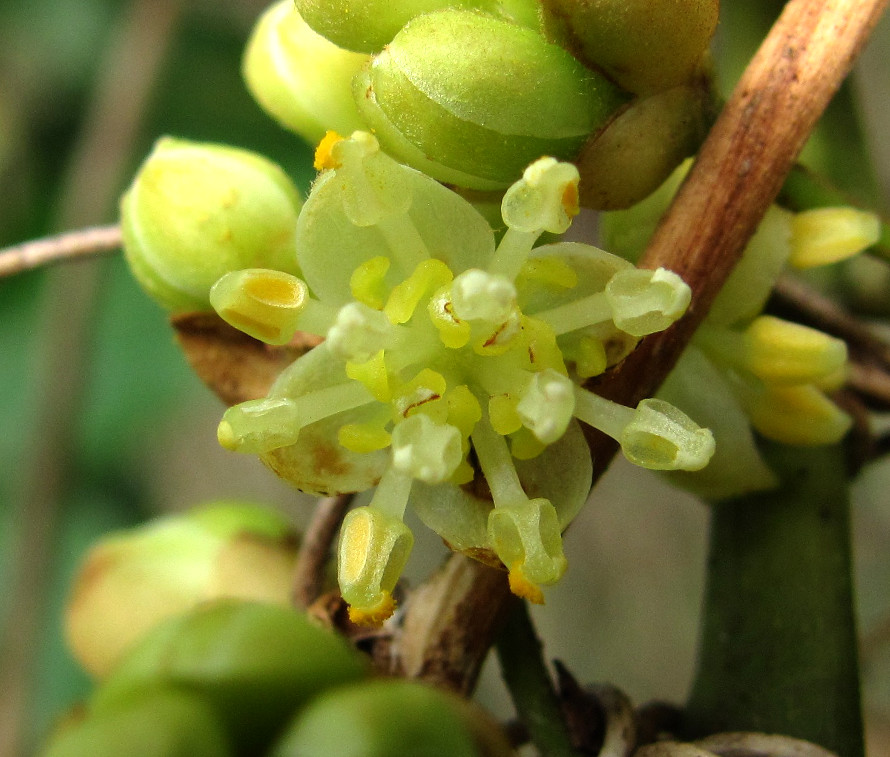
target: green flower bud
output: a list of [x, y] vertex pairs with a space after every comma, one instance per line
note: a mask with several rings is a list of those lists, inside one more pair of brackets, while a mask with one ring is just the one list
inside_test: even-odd
[[221, 600], [203, 605], [158, 627], [129, 654], [95, 693], [89, 709], [96, 717], [116, 709], [142, 691], [166, 686], [193, 692], [210, 701], [237, 745], [258, 755], [297, 708], [325, 689], [361, 679], [367, 672], [366, 662], [343, 638], [314, 624], [306, 615], [277, 605], [229, 600]]
[[321, 140], [327, 130], [349, 133], [363, 126], [351, 93], [351, 78], [367, 62], [368, 56], [342, 49], [318, 34], [303, 21], [291, 0], [280, 0], [261, 16], [248, 43], [243, 63], [243, 74], [250, 92], [261, 106], [280, 123], [314, 144]]
[[135, 276], [145, 290], [169, 311], [210, 311], [209, 290], [224, 273], [242, 268], [269, 267], [298, 274], [294, 236], [301, 199], [292, 182], [278, 166], [259, 155], [231, 147], [160, 138], [122, 199], [121, 212], [125, 254]]
[[688, 80], [699, 65], [717, 25], [720, 0], [541, 0], [544, 27], [547, 34], [588, 66], [602, 71], [623, 88], [636, 93], [644, 93], [663, 90]]
[[229, 757], [233, 752], [219, 718], [208, 701], [196, 694], [170, 688], [145, 691], [100, 714], [90, 715], [80, 720], [69, 721], [52, 737], [42, 757], [150, 757]]
[[307, 23], [319, 34], [345, 49], [368, 53], [376, 53], [391, 41], [405, 24], [417, 16], [444, 8], [471, 8], [494, 5], [490, 2], [474, 0], [402, 0], [395, 2], [388, 0], [363, 0], [359, 2], [348, 0], [295, 0], [296, 7]]
[[185, 514], [163, 518], [132, 530], [107, 537], [91, 548], [76, 578], [66, 613], [66, 634], [69, 647], [86, 670], [98, 677], [107, 675], [125, 652], [144, 634], [170, 616], [182, 613], [200, 602], [219, 597], [236, 597], [288, 604], [298, 539], [289, 522], [275, 511], [234, 503], [220, 503]]
[[426, 757], [506, 757], [512, 753], [505, 739], [498, 732], [498, 726], [489, 720], [480, 728], [481, 712], [451, 694], [414, 681], [382, 679], [331, 691], [315, 700], [301, 712], [272, 752], [272, 757], [303, 757], [307, 755], [347, 754], [351, 757], [399, 757], [422, 754]]
[[706, 132], [708, 97], [703, 87], [693, 84], [680, 86], [634, 101], [602, 130], [592, 135], [579, 154], [576, 161], [581, 175], [580, 199], [583, 206], [599, 210], [627, 209], [654, 192], [683, 160], [697, 150]]
[[505, 187], [520, 177], [526, 165], [545, 154], [563, 158], [574, 157], [588, 134], [602, 127], [624, 101], [623, 94], [599, 75], [585, 69], [565, 51], [544, 41], [535, 31], [503, 20], [469, 11], [445, 10], [418, 17], [407, 25], [354, 81], [354, 92], [361, 112], [385, 150], [439, 180], [474, 189], [488, 190]]

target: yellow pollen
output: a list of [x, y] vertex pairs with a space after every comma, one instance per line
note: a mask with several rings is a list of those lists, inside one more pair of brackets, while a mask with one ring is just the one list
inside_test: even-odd
[[368, 608], [359, 608], [352, 606], [348, 607], [349, 620], [356, 625], [376, 627], [380, 625], [392, 615], [396, 608], [396, 603], [391, 594], [387, 592], [383, 592], [383, 597], [375, 606]]
[[326, 169], [340, 168], [340, 162], [334, 159], [332, 152], [333, 146], [344, 139], [344, 138], [335, 132], [328, 130], [318, 145], [315, 152], [313, 167], [319, 171]]
[[561, 200], [564, 211], [569, 218], [573, 218], [580, 213], [578, 187], [576, 182], [570, 182], [565, 186]]
[[511, 567], [508, 577], [510, 590], [515, 595], [525, 599], [535, 604], [541, 605], [545, 604], [543, 593], [539, 587], [528, 580], [524, 575], [518, 562]]

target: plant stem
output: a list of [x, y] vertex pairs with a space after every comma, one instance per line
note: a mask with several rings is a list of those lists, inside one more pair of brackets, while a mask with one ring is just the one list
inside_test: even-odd
[[505, 626], [496, 640], [496, 649], [503, 677], [520, 718], [528, 730], [531, 739], [543, 757], [572, 757], [576, 755], [550, 675], [542, 657], [542, 646], [536, 634], [525, 602], [514, 602], [514, 606]]
[[797, 448], [765, 444], [767, 459], [784, 481], [779, 489], [714, 504], [706, 596], [698, 672], [686, 713], [686, 728], [692, 736], [722, 731], [758, 731], [783, 734], [812, 741], [837, 752], [842, 757], [860, 757], [863, 753], [856, 639], [850, 566], [849, 505], [843, 448]]

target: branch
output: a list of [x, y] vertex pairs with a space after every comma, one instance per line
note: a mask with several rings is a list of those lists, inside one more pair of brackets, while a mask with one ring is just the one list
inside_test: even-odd
[[49, 264], [86, 258], [119, 250], [122, 244], [122, 237], [119, 225], [113, 225], [92, 227], [30, 241], [0, 250], [0, 278], [9, 276]]

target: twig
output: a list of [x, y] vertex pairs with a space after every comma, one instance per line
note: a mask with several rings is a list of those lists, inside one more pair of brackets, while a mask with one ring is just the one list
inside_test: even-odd
[[574, 757], [575, 753], [565, 719], [549, 673], [542, 657], [542, 646], [536, 634], [525, 602], [516, 602], [505, 626], [496, 641], [496, 649], [503, 677], [520, 718], [527, 728], [532, 741], [543, 757]]
[[354, 497], [351, 493], [321, 499], [316, 507], [301, 544], [294, 575], [293, 590], [293, 603], [299, 607], [306, 608], [318, 598], [323, 587], [325, 571], [329, 560], [332, 545], [344, 517]]
[[[631, 406], [652, 395], [673, 367], [725, 281], [770, 203], [776, 196], [788, 171], [824, 108], [848, 72], [889, 0], [791, 0], [747, 69], [704, 144], [696, 162], [644, 255], [642, 265], [652, 268], [662, 266], [682, 275], [694, 292], [690, 312], [668, 331], [647, 337], [628, 359], [601, 381], [596, 391]], [[503, 578], [489, 597], [493, 584], [466, 588], [467, 595], [449, 598], [450, 603], [482, 606], [495, 616], [493, 603], [506, 603]], [[592, 431], [589, 437], [595, 462], [594, 481], [605, 470], [617, 447], [603, 435]], [[449, 635], [443, 631], [420, 656], [448, 660], [455, 649], [442, 648]], [[473, 654], [481, 660], [489, 649], [483, 638], [469, 648], [461, 637], [459, 658], [464, 666]], [[439, 668], [434, 675], [445, 680], [461, 674]]]
[[119, 224], [112, 225], [92, 227], [30, 241], [0, 250], [0, 277], [5, 277], [50, 264], [87, 258], [119, 250], [123, 241]]

